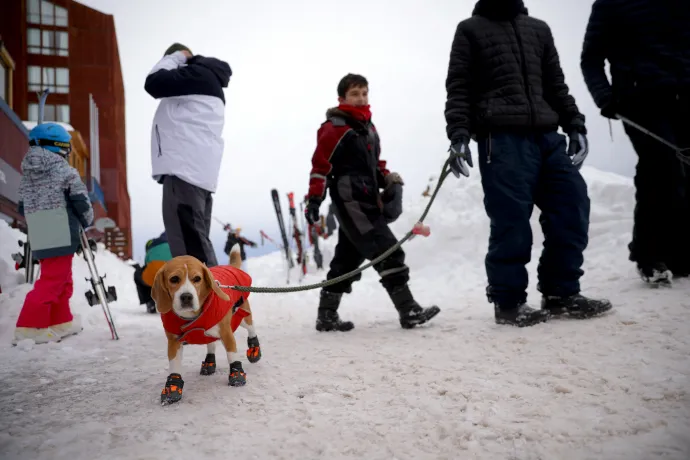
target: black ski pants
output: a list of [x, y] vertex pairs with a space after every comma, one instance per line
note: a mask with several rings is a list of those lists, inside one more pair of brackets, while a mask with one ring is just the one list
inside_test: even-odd
[[490, 220], [489, 248], [484, 262], [488, 278], [487, 296], [492, 303], [509, 308], [526, 301], [528, 282], [526, 265], [530, 262], [533, 238], [530, 222], [534, 204], [541, 210], [540, 222], [545, 238], [543, 249], [538, 267], [538, 287], [542, 294], [552, 296], [566, 296], [579, 293], [584, 251], [588, 243], [588, 233], [590, 204], [585, 181], [573, 165], [566, 151], [566, 138], [556, 132], [530, 134], [526, 135], [494, 131], [490, 136], [478, 138], [478, 159], [484, 193], [485, 210]]
[[[652, 137], [629, 125], [624, 124], [625, 130], [638, 156], [634, 181], [636, 202], [634, 213], [634, 222], [629, 259], [642, 267], [664, 262], [673, 273], [690, 273], [690, 167], [678, 159], [675, 151]], [[649, 97], [637, 97], [627, 108], [621, 108], [621, 115], [681, 148], [690, 148], [690, 94]]]
[[[339, 225], [338, 230], [338, 240], [327, 277], [327, 281], [357, 269], [366, 260], [373, 260], [398, 242], [390, 229], [372, 192], [377, 189], [373, 179], [357, 176], [340, 176], [331, 187], [331, 198]], [[388, 292], [407, 283], [409, 279], [409, 269], [405, 264], [405, 252], [399, 248], [388, 257], [374, 266], [380, 277], [380, 282]], [[348, 279], [324, 288], [324, 290], [335, 293], [351, 293], [352, 283], [361, 279], [361, 273]]]
[[177, 177], [168, 175], [163, 179], [162, 207], [163, 219], [172, 257], [187, 255], [195, 257], [210, 267], [218, 265], [216, 257], [210, 237], [210, 231], [213, 200], [211, 192], [200, 188], [188, 183]]

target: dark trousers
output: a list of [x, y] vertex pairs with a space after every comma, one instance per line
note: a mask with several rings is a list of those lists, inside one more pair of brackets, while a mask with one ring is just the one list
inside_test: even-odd
[[[632, 240], [629, 246], [631, 260], [643, 266], [664, 263], [675, 273], [690, 272], [690, 167], [678, 159], [675, 151], [657, 140], [631, 126], [624, 124], [625, 130], [638, 156], [635, 176], [636, 200]], [[637, 98], [628, 110], [621, 110], [623, 116], [681, 148], [690, 147], [690, 98], [662, 97], [656, 98]]]
[[145, 284], [142, 278], [142, 273], [145, 266], [143, 267], [136, 263], [133, 278], [137, 291], [138, 296], [140, 304], [145, 304], [152, 300], [151, 295], [151, 287]]
[[543, 249], [538, 268], [538, 288], [543, 295], [564, 296], [580, 293], [579, 280], [583, 274], [583, 251], [587, 248], [590, 204], [585, 181], [566, 154], [566, 138], [556, 132], [523, 135], [496, 132], [487, 137], [478, 138], [478, 159], [484, 193], [485, 210], [490, 220], [489, 247], [485, 262], [488, 279], [487, 295], [491, 301], [501, 306], [511, 307], [526, 301], [528, 282], [526, 265], [530, 262], [533, 238], [530, 222], [534, 204], [541, 210], [540, 223], [545, 237]]
[[162, 205], [163, 211], [163, 220], [172, 256], [188, 255], [195, 257], [210, 267], [218, 265], [217, 260], [210, 238], [213, 200], [211, 192], [192, 185], [174, 176], [165, 176], [163, 183]]
[[[345, 176], [338, 178], [331, 191], [331, 197], [339, 223], [338, 241], [326, 280], [338, 277], [358, 268], [366, 260], [373, 260], [398, 242], [390, 229], [375, 199], [369, 195], [376, 185], [357, 177]], [[398, 248], [390, 256], [374, 266], [380, 277], [380, 282], [389, 292], [397, 287], [405, 285], [409, 280], [409, 269], [405, 264], [405, 255], [402, 249]], [[361, 273], [355, 276], [325, 288], [326, 291], [337, 293], [351, 292], [352, 283], [361, 279]]]

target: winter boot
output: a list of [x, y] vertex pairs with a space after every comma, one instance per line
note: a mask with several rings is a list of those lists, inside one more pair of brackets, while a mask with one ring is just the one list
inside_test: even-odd
[[653, 287], [670, 287], [672, 284], [672, 273], [664, 263], [644, 264], [637, 263], [637, 269], [638, 273], [644, 282]]
[[495, 314], [495, 320], [496, 324], [505, 325], [510, 325], [518, 327], [526, 327], [545, 322], [549, 319], [549, 312], [544, 310], [537, 310], [531, 307], [526, 303], [516, 304], [495, 304], [494, 308]]
[[72, 335], [75, 335], [83, 331], [80, 315], [73, 315], [73, 320], [69, 322], [64, 323], [51, 326], [51, 329], [55, 332], [62, 338]]
[[600, 315], [608, 311], [612, 308], [611, 302], [605, 299], [591, 299], [576, 293], [575, 295], [562, 297], [554, 296], [544, 296], [542, 299], [542, 309], [548, 311], [551, 316], [558, 317], [568, 317], [576, 319], [585, 319]]
[[390, 297], [393, 302], [395, 307], [399, 314], [399, 319], [401, 327], [405, 329], [411, 329], [418, 325], [424, 324], [430, 320], [440, 312], [440, 308], [436, 305], [426, 308], [422, 308], [414, 299], [407, 284], [391, 289], [389, 292]]
[[27, 339], [33, 340], [36, 344], [40, 344], [52, 342], [60, 342], [62, 338], [59, 333], [50, 328], [38, 328], [16, 327], [12, 343], [13, 345], [17, 345], [21, 341]]
[[339, 316], [337, 311], [342, 297], [342, 293], [333, 293], [322, 289], [320, 295], [320, 301], [318, 309], [318, 314], [316, 322], [316, 330], [321, 332], [326, 331], [348, 331], [354, 328], [354, 324], [349, 321], [342, 321]]
[[146, 304], [146, 308], [148, 313], [153, 314], [157, 313], [157, 311], [155, 303], [153, 300], [149, 300]]

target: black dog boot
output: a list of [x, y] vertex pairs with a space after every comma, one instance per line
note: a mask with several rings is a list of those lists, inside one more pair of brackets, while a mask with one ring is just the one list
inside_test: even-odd
[[550, 315], [556, 317], [560, 316], [578, 319], [585, 319], [600, 315], [612, 309], [612, 303], [605, 299], [591, 299], [576, 293], [576, 295], [563, 297], [551, 296], [544, 296], [542, 299], [542, 309], [549, 311]]
[[215, 354], [208, 353], [206, 357], [201, 366], [200, 375], [211, 375], [215, 373], [216, 369], [216, 365]]
[[440, 308], [436, 305], [426, 308], [421, 307], [413, 297], [409, 288], [406, 284], [392, 289], [388, 291], [390, 297], [393, 302], [395, 307], [399, 314], [399, 319], [401, 327], [405, 329], [410, 329], [427, 322], [440, 313]]
[[236, 361], [230, 364], [229, 380], [228, 384], [235, 387], [242, 386], [246, 385], [246, 375], [243, 369], [242, 365], [240, 361]]
[[247, 358], [250, 363], [255, 363], [260, 360], [262, 355], [259, 341], [257, 336], [248, 338], [247, 342], [248, 346], [246, 353]]
[[320, 332], [329, 331], [349, 331], [354, 328], [354, 324], [349, 321], [342, 321], [339, 316], [337, 311], [342, 297], [342, 293], [333, 293], [322, 289], [320, 295], [320, 301], [318, 309], [318, 314], [316, 322], [316, 330]]
[[182, 379], [180, 374], [172, 373], [167, 377], [166, 385], [162, 391], [161, 396], [161, 405], [172, 404], [177, 402], [181, 400], [184, 383]]

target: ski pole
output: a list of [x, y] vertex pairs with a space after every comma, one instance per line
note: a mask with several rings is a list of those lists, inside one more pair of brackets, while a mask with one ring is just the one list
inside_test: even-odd
[[623, 122], [631, 126], [641, 132], [649, 136], [670, 148], [675, 151], [679, 159], [685, 163], [690, 164], [690, 158], [686, 157], [682, 152], [690, 150], [690, 147], [686, 148], [682, 148], [672, 143], [660, 136], [627, 118], [618, 114], [615, 115]]

